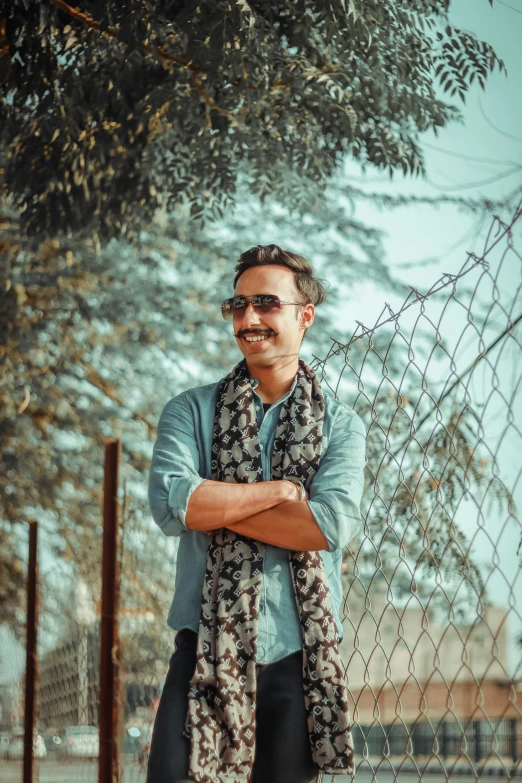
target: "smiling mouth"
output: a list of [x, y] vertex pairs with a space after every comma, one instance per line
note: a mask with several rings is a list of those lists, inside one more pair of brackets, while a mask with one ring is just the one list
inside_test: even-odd
[[253, 344], [263, 342], [274, 335], [268, 334], [260, 334], [262, 335], [256, 334], [258, 335], [244, 335], [241, 339], [245, 340], [249, 344]]

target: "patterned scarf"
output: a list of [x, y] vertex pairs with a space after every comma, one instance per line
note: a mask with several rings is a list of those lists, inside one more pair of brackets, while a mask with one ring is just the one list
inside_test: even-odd
[[[260, 594], [263, 570], [264, 544], [222, 527], [213, 533], [208, 551], [197, 646], [197, 664], [190, 686], [185, 735], [191, 739], [190, 777], [199, 783], [250, 783], [255, 752], [256, 658]], [[353, 774], [354, 756], [344, 675], [339, 653], [338, 638], [320, 551], [289, 552], [289, 560], [303, 635], [303, 690], [313, 759], [323, 772]], [[237, 483], [263, 481], [257, 421], [251, 382], [244, 359], [224, 378], [218, 391], [212, 444], [212, 479]], [[278, 480], [291, 476], [300, 479], [308, 490], [319, 465], [324, 417], [324, 398], [318, 378], [303, 361], [299, 360], [298, 378], [293, 392], [282, 406], [276, 431], [271, 464], [271, 479]]]

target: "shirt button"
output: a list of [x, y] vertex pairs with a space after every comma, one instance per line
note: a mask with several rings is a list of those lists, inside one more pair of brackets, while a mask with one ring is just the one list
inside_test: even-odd
[[262, 451], [264, 448], [263, 444], [260, 444], [260, 450]]

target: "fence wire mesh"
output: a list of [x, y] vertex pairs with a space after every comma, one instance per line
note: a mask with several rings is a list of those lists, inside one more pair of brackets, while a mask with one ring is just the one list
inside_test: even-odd
[[368, 426], [364, 537], [350, 547], [345, 557], [344, 658], [351, 692], [359, 770], [396, 776], [407, 770], [420, 777], [428, 769], [446, 775], [465, 770], [476, 776], [493, 767], [513, 776], [517, 769], [520, 747], [521, 603], [519, 562], [516, 556], [522, 531], [515, 500], [520, 491], [520, 382], [521, 258], [513, 242], [518, 211], [510, 225], [494, 220], [481, 255], [469, 254], [458, 275], [445, 275], [424, 295], [414, 289], [396, 313], [386, 305], [373, 328], [360, 324], [348, 345], [334, 344], [328, 356], [315, 366], [334, 394], [349, 400]]
[[[520, 773], [521, 733], [522, 604], [520, 600], [520, 483], [522, 438], [519, 395], [521, 378], [522, 258], [515, 245], [521, 209], [507, 225], [495, 217], [480, 255], [469, 254], [459, 273], [445, 275], [424, 294], [414, 289], [399, 308], [384, 307], [374, 326], [359, 325], [347, 345], [334, 340], [327, 356], [312, 363], [326, 391], [352, 405], [368, 427], [366, 485], [363, 503], [364, 533], [350, 544], [343, 556], [344, 601], [342, 654], [349, 686], [357, 761], [356, 775], [367, 781], [418, 780], [435, 771], [444, 779], [464, 770], [476, 779], [494, 769], [511, 778]], [[71, 555], [70, 573], [42, 566], [39, 643], [38, 731], [47, 749], [39, 760], [35, 778], [41, 781], [97, 781], [101, 575], [101, 534], [96, 541], [86, 540], [81, 556]], [[174, 584], [177, 540], [164, 537], [152, 522], [145, 497], [146, 475], [137, 488], [135, 473], [122, 466], [119, 556], [120, 720], [120, 779], [126, 783], [144, 782], [148, 742], [173, 646], [173, 635], [165, 623]], [[0, 645], [9, 646], [10, 674], [2, 688], [3, 741], [2, 780], [21, 781], [20, 745], [12, 739], [23, 722], [23, 650], [16, 652], [9, 635], [1, 636]], [[90, 735], [81, 736], [78, 727], [89, 727]]]

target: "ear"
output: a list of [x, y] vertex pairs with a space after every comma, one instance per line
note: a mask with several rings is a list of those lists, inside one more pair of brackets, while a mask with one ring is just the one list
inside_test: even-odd
[[313, 304], [307, 303], [303, 308], [300, 319], [300, 326], [306, 330], [311, 326], [314, 320], [315, 312], [315, 308]]

